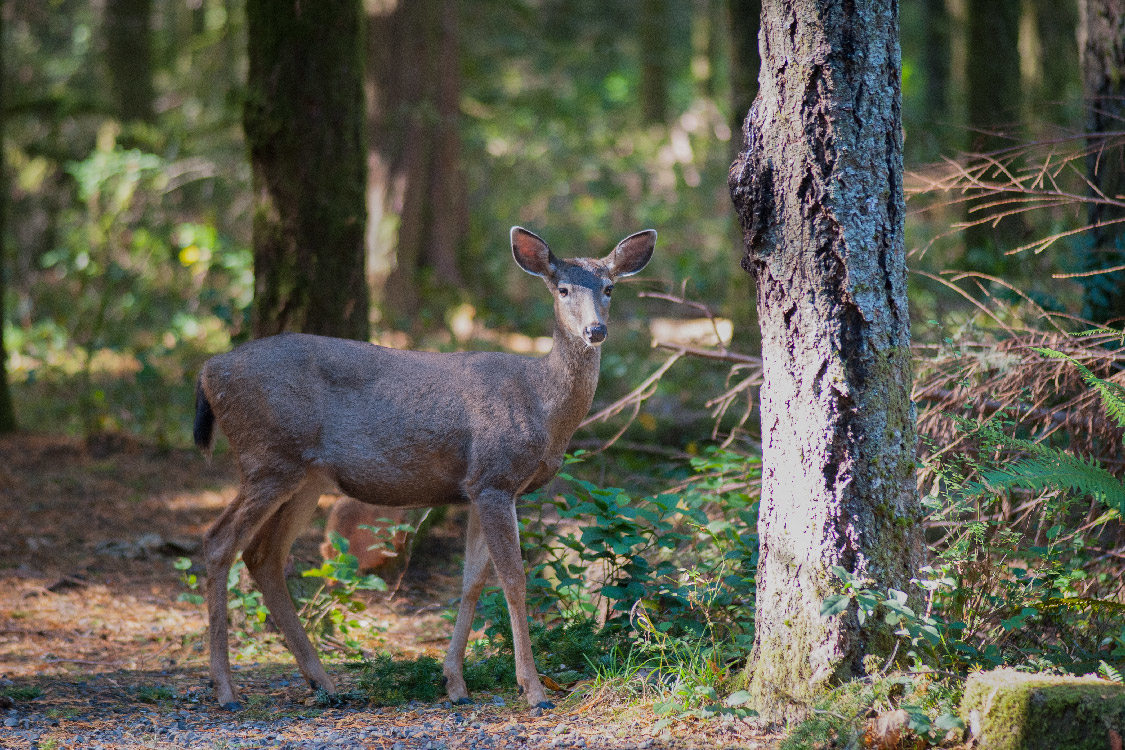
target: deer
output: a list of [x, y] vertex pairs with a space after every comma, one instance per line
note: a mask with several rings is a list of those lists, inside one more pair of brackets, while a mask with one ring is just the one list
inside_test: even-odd
[[552, 349], [542, 358], [502, 352], [428, 352], [387, 348], [366, 342], [290, 332], [251, 341], [205, 362], [197, 382], [194, 440], [201, 449], [210, 450], [216, 423], [226, 436], [239, 471], [238, 492], [206, 532], [203, 541], [210, 672], [218, 704], [229, 711], [241, 708], [229, 661], [226, 579], [239, 551], [266, 606], [311, 689], [336, 695], [335, 687], [303, 629], [284, 581], [284, 564], [297, 534], [311, 521], [322, 493], [335, 490], [368, 504], [406, 508], [468, 505], [461, 597], [443, 669], [447, 696], [453, 705], [472, 704], [463, 675], [464, 658], [476, 605], [492, 562], [509, 608], [518, 688], [532, 708], [552, 709], [533, 660], [526, 604], [526, 573], [519, 540], [516, 504], [519, 497], [542, 487], [556, 475], [571, 437], [591, 407], [599, 376], [600, 346], [607, 338], [610, 301], [616, 280], [641, 272], [653, 255], [657, 234], [653, 229], [626, 236], [606, 257], [559, 259], [536, 234], [517, 226], [510, 230], [511, 252], [519, 268], [544, 280], [555, 304]]
[[321, 556], [327, 561], [339, 554], [333, 541], [333, 535], [338, 534], [348, 541], [348, 552], [356, 558], [359, 572], [372, 571], [388, 567], [406, 547], [407, 533], [400, 529], [388, 535], [387, 527], [401, 525], [407, 520], [407, 509], [399, 507], [386, 508], [369, 504], [344, 496], [334, 502], [326, 522], [324, 540], [320, 547]]

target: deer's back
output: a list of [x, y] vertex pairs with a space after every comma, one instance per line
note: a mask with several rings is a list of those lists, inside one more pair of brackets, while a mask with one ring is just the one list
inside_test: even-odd
[[203, 386], [218, 421], [246, 472], [260, 465], [272, 468], [281, 464], [318, 469], [335, 481], [344, 492], [360, 500], [398, 506], [464, 503], [466, 486], [504, 482], [523, 485], [539, 468], [547, 441], [541, 405], [534, 388], [534, 359], [496, 352], [433, 353], [396, 350], [361, 342], [300, 334], [285, 334], [253, 341], [209, 361], [202, 372]]

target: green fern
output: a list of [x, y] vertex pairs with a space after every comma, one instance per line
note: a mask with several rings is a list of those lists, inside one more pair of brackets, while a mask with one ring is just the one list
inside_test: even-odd
[[1121, 672], [1117, 669], [1103, 660], [1099, 664], [1099, 673], [1105, 678], [1113, 682], [1120, 684], [1125, 681]]
[[1049, 358], [1066, 360], [1075, 366], [1079, 371], [1084, 381], [1092, 388], [1097, 391], [1107, 412], [1121, 428], [1125, 430], [1125, 388], [1116, 383], [1099, 378], [1086, 367], [1069, 355], [1052, 349], [1032, 346], [1033, 350]]
[[[1002, 490], [1019, 487], [1040, 491], [1053, 489], [1080, 493], [1097, 499], [1121, 516], [1125, 516], [1125, 482], [1106, 470], [1096, 459], [1079, 456], [1035, 441], [1017, 438], [1004, 433], [994, 420], [977, 426], [977, 434], [988, 444], [1024, 452], [1026, 457], [999, 467], [983, 470], [980, 482], [970, 483], [966, 488], [971, 493]], [[1033, 347], [1034, 350], [1047, 357], [1066, 360], [1077, 368], [1086, 384], [1097, 392], [1107, 413], [1125, 430], [1125, 387], [1098, 377], [1085, 366], [1067, 354], [1049, 348]]]

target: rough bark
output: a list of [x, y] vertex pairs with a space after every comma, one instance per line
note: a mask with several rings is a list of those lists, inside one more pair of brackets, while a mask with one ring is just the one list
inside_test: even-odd
[[366, 152], [364, 130], [362, 5], [359, 0], [248, 0], [247, 5], [249, 68], [244, 124], [251, 157], [255, 195], [253, 242], [255, 268], [254, 335], [261, 336], [292, 330], [359, 339], [368, 339], [368, 298], [364, 262]]
[[923, 556], [920, 506], [914, 476], [915, 443], [914, 410], [910, 401], [911, 361], [904, 252], [898, 8], [896, 0], [787, 0], [766, 4], [762, 17], [760, 91], [745, 123], [744, 148], [731, 169], [730, 188], [744, 233], [745, 254], [741, 265], [755, 277], [766, 380], [761, 393], [763, 469], [755, 647], [747, 673], [756, 708], [770, 720], [788, 720], [805, 716], [816, 695], [832, 684], [862, 673], [862, 656], [889, 650], [887, 627], [869, 620], [861, 627], [852, 609], [830, 619], [819, 616], [822, 601], [841, 587], [828, 568], [834, 564], [875, 582], [875, 587], [906, 589]]
[[[967, 36], [966, 85], [968, 129], [969, 133], [968, 150], [974, 153], [987, 153], [1012, 145], [1021, 120], [1022, 85], [1018, 44], [1021, 0], [966, 0]], [[1022, 224], [1016, 217], [1007, 217], [995, 227], [987, 223], [968, 227], [964, 233], [966, 249], [965, 266], [970, 270], [1000, 274], [1004, 272], [1004, 250], [1018, 245]], [[979, 218], [977, 214], [966, 213], [967, 221]]]
[[[1125, 6], [1118, 0], [1080, 0], [1080, 52], [1086, 110], [1086, 130], [1092, 150], [1087, 160], [1087, 176], [1093, 187], [1091, 195], [1125, 196], [1125, 150], [1118, 139], [1116, 147], [1105, 147], [1104, 133], [1125, 131]], [[1080, 263], [1089, 270], [1125, 266], [1125, 223], [1102, 225], [1106, 222], [1125, 218], [1125, 210], [1097, 203], [1089, 203], [1088, 219], [1094, 227], [1090, 234], [1091, 246]], [[1084, 289], [1084, 316], [1098, 323], [1125, 320], [1125, 270], [1082, 278]]]
[[[6, 73], [5, 66], [6, 46], [0, 42], [0, 434], [8, 433], [16, 430], [16, 422], [9, 387], [7, 371], [7, 355], [4, 343], [3, 330], [6, 317], [6, 277], [8, 186], [6, 161], [3, 147], [4, 135], [6, 131], [5, 102], [6, 91], [4, 85]], [[0, 0], [0, 40], [4, 39], [4, 1]]]
[[153, 118], [154, 93], [152, 75], [152, 36], [150, 25], [152, 6], [151, 0], [107, 0], [105, 10], [106, 59], [112, 91], [119, 115], [124, 120], [138, 120], [147, 121]]
[[386, 312], [404, 322], [413, 317], [421, 305], [422, 291], [463, 286], [458, 260], [468, 227], [467, 197], [461, 168], [459, 39], [458, 32], [459, 0], [389, 0], [374, 4], [368, 18], [368, 124], [371, 135], [368, 187], [369, 228], [368, 251], [372, 264], [373, 284]]

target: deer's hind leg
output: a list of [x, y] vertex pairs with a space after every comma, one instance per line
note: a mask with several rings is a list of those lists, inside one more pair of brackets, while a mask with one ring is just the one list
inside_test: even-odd
[[292, 495], [300, 487], [304, 472], [274, 473], [262, 476], [244, 475], [237, 495], [204, 535], [203, 552], [207, 572], [206, 597], [208, 614], [210, 671], [219, 704], [234, 711], [239, 705], [230, 667], [228, 645], [227, 576], [237, 553], [244, 548], [262, 526]]
[[487, 577], [490, 558], [487, 543], [482, 533], [479, 515], [475, 507], [470, 505], [466, 537], [466, 548], [464, 564], [461, 599], [449, 648], [443, 664], [443, 671], [446, 681], [446, 688], [450, 701], [456, 704], [471, 703], [463, 675], [464, 657], [477, 602]]
[[284, 579], [284, 569], [288, 554], [296, 537], [307, 527], [317, 507], [317, 502], [326, 486], [312, 476], [260, 527], [244, 550], [243, 557], [250, 573], [261, 592], [266, 606], [294, 656], [300, 670], [314, 691], [320, 688], [332, 694], [335, 690], [334, 684], [321, 663], [300, 621]]

